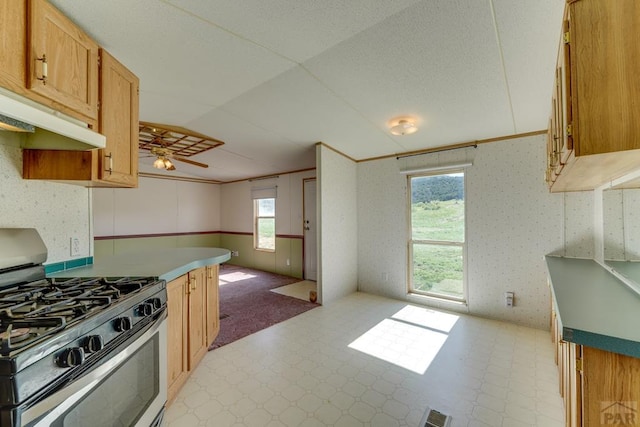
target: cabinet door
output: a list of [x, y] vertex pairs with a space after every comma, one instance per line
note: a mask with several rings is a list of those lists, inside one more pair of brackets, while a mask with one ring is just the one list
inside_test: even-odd
[[28, 72], [27, 87], [34, 92], [63, 105], [79, 114], [81, 118], [93, 127], [97, 126], [98, 112], [98, 45], [59, 11], [45, 0], [29, 0], [29, 21], [30, 43], [27, 56]]
[[137, 174], [138, 170], [139, 96], [139, 79], [105, 50], [101, 49], [100, 84], [100, 131], [106, 138], [106, 148], [101, 151], [99, 176], [101, 180], [130, 187], [136, 187], [138, 179]]
[[567, 10], [563, 24], [563, 34], [561, 40], [558, 58], [557, 73], [559, 106], [560, 114], [559, 164], [560, 170], [569, 160], [569, 158], [573, 151], [572, 120], [571, 99], [571, 79], [569, 31], [569, 18]]
[[168, 401], [172, 400], [186, 380], [188, 375], [187, 332], [188, 307], [187, 304], [188, 297], [187, 292], [187, 275], [183, 275], [167, 284], [167, 365]]
[[582, 420], [584, 426], [616, 425], [638, 425], [640, 414], [638, 414], [638, 403], [640, 399], [640, 359], [589, 347], [582, 346], [583, 405]]
[[20, 93], [24, 91], [24, 87], [26, 83], [26, 64], [25, 57], [26, 35], [26, 0], [0, 0], [0, 85], [13, 91]]
[[220, 327], [219, 320], [219, 265], [212, 265], [207, 267], [207, 293], [206, 297], [207, 303], [207, 342], [209, 346], [212, 343], [218, 335]]
[[637, 0], [595, 1], [573, 1], [569, 5], [571, 79], [574, 147], [576, 156], [581, 156], [640, 148], [640, 119], [638, 69], [640, 65], [640, 50], [638, 46], [637, 30], [640, 26], [640, 4]]
[[207, 344], [206, 321], [206, 268], [202, 267], [188, 273], [189, 283], [188, 282], [189, 302], [189, 314], [188, 319], [189, 343], [188, 347], [189, 353], [189, 370], [194, 369], [205, 354], [208, 348]]

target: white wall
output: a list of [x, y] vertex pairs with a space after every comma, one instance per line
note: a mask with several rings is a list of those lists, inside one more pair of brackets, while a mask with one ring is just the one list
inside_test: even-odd
[[[549, 327], [549, 295], [543, 256], [551, 252], [564, 251], [563, 208], [563, 194], [550, 194], [543, 180], [545, 161], [545, 135], [478, 145], [472, 166], [467, 169], [466, 180], [468, 307], [443, 306], [465, 310], [477, 315], [505, 320], [540, 328]], [[400, 162], [392, 158], [377, 161], [363, 162], [358, 165], [358, 285], [360, 290], [385, 295], [399, 299], [407, 299], [407, 268], [408, 208], [406, 176], [399, 174]], [[504, 307], [504, 291], [514, 291], [517, 305], [512, 308]], [[431, 155], [426, 155], [423, 160], [429, 164]]]
[[[43, 239], [48, 251], [47, 263], [66, 261], [74, 258], [91, 256], [93, 237], [91, 227], [91, 203], [89, 190], [80, 186], [33, 180], [22, 180], [22, 151], [19, 146], [23, 136], [15, 133], [0, 131], [0, 227], [15, 227], [36, 228]], [[80, 256], [70, 257], [70, 237], [80, 238]]]
[[303, 179], [316, 176], [316, 170], [307, 171], [281, 175], [277, 178], [221, 184], [221, 231], [253, 233], [253, 202], [251, 196], [251, 189], [273, 186], [277, 186], [276, 211], [276, 235], [303, 235]]
[[318, 173], [317, 180], [318, 202], [317, 206], [318, 230], [319, 263], [318, 267], [319, 299], [322, 304], [328, 304], [340, 298], [357, 290], [358, 276], [358, 220], [357, 167], [356, 163], [324, 146], [318, 144], [316, 154]]
[[220, 184], [213, 184], [139, 177], [139, 188], [131, 189], [117, 189], [99, 188], [93, 189], [95, 236], [111, 236], [191, 232], [220, 230]]

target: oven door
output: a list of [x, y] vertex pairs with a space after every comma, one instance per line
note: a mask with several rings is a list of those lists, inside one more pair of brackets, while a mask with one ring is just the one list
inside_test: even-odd
[[111, 353], [105, 361], [81, 377], [51, 394], [23, 412], [21, 418], [21, 426], [33, 427], [56, 426], [62, 427], [83, 426], [142, 426], [146, 427], [160, 425], [167, 397], [166, 360], [166, 311], [145, 331], [140, 333], [123, 349]]

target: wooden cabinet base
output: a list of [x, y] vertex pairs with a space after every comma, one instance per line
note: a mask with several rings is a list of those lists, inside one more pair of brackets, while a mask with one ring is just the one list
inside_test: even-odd
[[110, 182], [99, 179], [100, 149], [83, 151], [23, 149], [23, 179], [33, 179], [55, 181], [89, 187], [127, 187], [119, 183]]
[[167, 284], [168, 312], [167, 354], [168, 404], [172, 402], [187, 380], [189, 375], [198, 365], [207, 352], [209, 346], [217, 336], [219, 331], [218, 278], [219, 265], [213, 265], [196, 269], [172, 281]]
[[188, 320], [188, 309], [185, 288], [188, 276], [184, 275], [168, 283], [167, 288], [167, 310], [168, 314], [167, 331], [167, 341], [168, 345], [167, 358], [167, 365], [168, 401], [171, 402], [188, 378], [187, 336]]
[[633, 171], [638, 169], [640, 162], [640, 149], [615, 152], [576, 157], [573, 152], [564, 166], [561, 174], [556, 177], [555, 181], [550, 187], [550, 192], [584, 191], [591, 190], [607, 183]]

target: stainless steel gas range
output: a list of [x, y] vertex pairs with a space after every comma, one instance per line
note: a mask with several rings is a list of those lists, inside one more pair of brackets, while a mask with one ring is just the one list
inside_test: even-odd
[[166, 398], [166, 282], [152, 277], [131, 277], [46, 279], [43, 263], [48, 251], [35, 229], [0, 229], [0, 425], [9, 427], [28, 426], [160, 426]]

